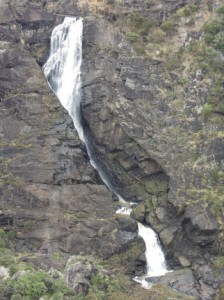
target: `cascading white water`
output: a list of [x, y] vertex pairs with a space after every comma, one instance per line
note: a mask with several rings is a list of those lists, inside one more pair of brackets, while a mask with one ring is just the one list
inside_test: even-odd
[[[145, 280], [145, 278], [150, 277], [157, 277], [165, 275], [168, 271], [166, 264], [165, 257], [160, 245], [157, 234], [149, 227], [147, 227], [142, 224], [138, 222], [138, 235], [142, 237], [145, 243], [146, 249], [145, 254], [147, 265], [146, 275], [139, 277], [135, 277], [134, 280], [142, 284], [143, 287], [148, 288], [150, 284]], [[118, 214], [130, 215], [132, 208], [130, 207], [121, 207], [115, 212]], [[130, 203], [130, 206], [135, 205], [137, 204], [135, 203]]]
[[78, 19], [71, 17], [65, 17], [64, 22], [54, 28], [51, 38], [51, 46], [49, 58], [43, 67], [43, 71], [53, 92], [57, 95], [61, 103], [71, 116], [75, 127], [81, 140], [85, 142], [83, 130], [80, 117], [81, 85], [81, 75], [82, 53], [82, 34], [83, 28], [82, 19]]
[[92, 145], [90, 140], [86, 139], [84, 131], [81, 122], [81, 107], [80, 103], [81, 99], [81, 75], [82, 53], [82, 39], [83, 23], [81, 18], [77, 19], [73, 17], [65, 17], [63, 23], [55, 27], [51, 36], [51, 46], [49, 58], [43, 67], [43, 71], [50, 87], [57, 96], [63, 106], [68, 112], [72, 118], [75, 127], [81, 140], [86, 144], [86, 148], [89, 156], [91, 165], [97, 170], [101, 178], [111, 191], [117, 194], [113, 189], [113, 186], [107, 178], [103, 169], [99, 167], [99, 162], [97, 165], [97, 155], [91, 152]]
[[145, 253], [147, 264], [147, 276], [153, 277], [165, 275], [168, 271], [166, 265], [164, 254], [159, 243], [158, 238], [156, 234], [151, 228], [147, 227], [146, 227], [140, 223], [138, 223], [138, 234], [142, 237], [145, 242], [146, 249]]
[[[81, 109], [80, 105], [81, 97], [81, 74], [82, 52], [82, 32], [83, 30], [82, 19], [77, 19], [73, 17], [65, 17], [64, 21], [61, 25], [56, 26], [52, 33], [50, 54], [49, 58], [43, 67], [43, 71], [53, 92], [57, 95], [61, 103], [71, 116], [75, 127], [81, 140], [86, 143], [87, 150], [91, 163], [98, 171], [102, 179], [111, 191], [116, 193], [121, 203], [127, 203], [112, 189], [113, 185], [105, 178], [103, 170], [100, 169], [98, 159], [94, 159], [95, 154], [91, 152], [91, 143], [85, 136], [81, 121]], [[167, 272], [164, 255], [158, 242], [157, 236], [152, 229], [146, 227], [139, 223], [139, 234], [144, 239], [146, 246], [147, 272], [147, 276], [162, 276]], [[129, 215], [131, 211], [130, 205], [122, 208], [116, 212], [119, 213]]]

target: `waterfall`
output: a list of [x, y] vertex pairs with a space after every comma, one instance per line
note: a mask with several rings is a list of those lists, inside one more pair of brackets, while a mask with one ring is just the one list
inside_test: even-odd
[[[75, 127], [81, 140], [86, 144], [87, 151], [90, 158], [90, 162], [94, 168], [98, 171], [102, 179], [111, 191], [116, 193], [121, 203], [128, 204], [116, 192], [113, 185], [108, 178], [99, 159], [98, 158], [88, 134], [83, 129], [81, 117], [81, 107], [80, 103], [81, 99], [81, 74], [82, 52], [82, 34], [83, 28], [82, 19], [77, 19], [73, 17], [65, 17], [64, 22], [54, 28], [51, 38], [51, 46], [49, 58], [43, 67], [43, 71], [50, 87], [57, 96], [63, 106], [68, 112], [72, 119]], [[162, 276], [167, 272], [164, 255], [158, 242], [157, 236], [153, 230], [138, 223], [139, 235], [144, 239], [146, 246], [147, 272], [147, 276]], [[132, 203], [129, 204], [125, 207], [121, 207], [117, 212], [123, 214], [130, 215]]]
[[83, 130], [81, 115], [81, 107], [80, 103], [81, 99], [81, 75], [82, 53], [82, 39], [83, 23], [81, 18], [77, 19], [73, 17], [65, 17], [63, 23], [55, 27], [51, 36], [51, 45], [49, 58], [43, 67], [43, 71], [50, 87], [55, 94], [56, 94], [62, 105], [68, 112], [72, 119], [80, 139], [85, 143], [88, 155], [89, 156], [91, 165], [97, 170], [101, 178], [108, 188], [116, 194], [115, 188], [105, 171], [103, 166], [94, 148], [93, 142], [90, 137], [88, 132]]
[[165, 275], [168, 271], [167, 270], [164, 254], [159, 243], [158, 238], [156, 234], [151, 228], [147, 227], [146, 227], [140, 223], [138, 223], [138, 230], [139, 234], [143, 239], [145, 242], [146, 249], [145, 253], [147, 264], [147, 276], [153, 277]]
[[64, 22], [54, 28], [51, 38], [51, 46], [49, 58], [43, 67], [43, 71], [48, 81], [49, 85], [60, 101], [63, 106], [68, 112], [72, 118], [75, 127], [81, 140], [85, 142], [83, 130], [81, 123], [80, 103], [81, 99], [81, 74], [82, 52], [82, 29], [83, 31], [82, 19], [78, 19], [71, 17], [65, 17]]

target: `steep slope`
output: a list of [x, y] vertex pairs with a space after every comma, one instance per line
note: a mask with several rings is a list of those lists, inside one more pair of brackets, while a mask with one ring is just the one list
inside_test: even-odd
[[[90, 253], [94, 251], [103, 256], [107, 257], [120, 249], [119, 243], [115, 238], [118, 227], [115, 219], [111, 193], [101, 184], [95, 171], [89, 164], [86, 152], [75, 131], [71, 120], [62, 108], [59, 102], [50, 91], [40, 67], [30, 52], [43, 47], [47, 48], [51, 31], [56, 21], [56, 17], [49, 13], [33, 9], [11, 8], [7, 5], [2, 8], [1, 29], [2, 34], [1, 49], [1, 125], [1, 226], [8, 226], [12, 225], [19, 239], [18, 250], [24, 247], [35, 249], [41, 249], [48, 252], [59, 248], [72, 253]], [[34, 242], [35, 246], [30, 246], [30, 242]], [[45, 31], [46, 39], [41, 33]], [[120, 242], [123, 243], [121, 233]]]
[[[16, 233], [16, 250], [23, 248], [51, 252], [59, 249], [71, 253], [95, 254], [105, 258], [125, 249], [134, 236], [135, 226], [127, 226], [124, 220], [117, 222], [111, 194], [101, 183], [95, 171], [91, 168], [84, 148], [74, 131], [71, 121], [49, 89], [40, 70], [48, 55], [50, 34], [54, 26], [60, 22], [65, 14], [84, 16], [83, 111], [86, 127], [94, 138], [96, 151], [105, 169], [110, 172], [113, 183], [119, 193], [127, 200], [139, 203], [133, 212], [132, 217], [149, 225], [158, 233], [173, 267], [191, 267], [197, 280], [192, 295], [197, 296], [200, 291], [202, 299], [213, 299], [220, 280], [214, 273], [213, 268], [217, 259], [214, 255], [223, 255], [223, 103], [223, 88], [221, 79], [223, 74], [223, 48], [217, 50], [217, 42], [204, 38], [203, 32], [210, 33], [209, 25], [214, 15], [217, 16], [218, 1], [156, 1], [111, 2], [33, 1], [1, 1], [1, 49], [0, 56], [1, 70], [0, 102], [1, 160], [1, 224], [7, 230], [13, 229]], [[207, 22], [208, 29], [202, 26]]]

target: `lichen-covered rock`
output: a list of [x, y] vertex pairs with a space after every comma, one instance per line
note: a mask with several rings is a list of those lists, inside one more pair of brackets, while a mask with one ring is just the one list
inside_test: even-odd
[[218, 290], [216, 295], [215, 300], [222, 300], [224, 296], [224, 288], [222, 285], [219, 290]]
[[131, 213], [131, 217], [139, 222], [143, 222], [145, 218], [145, 204], [143, 203], [138, 205], [134, 208], [133, 209]]
[[26, 274], [31, 272], [28, 270], [29, 271], [25, 270], [19, 270], [21, 271], [17, 271], [14, 275], [13, 273], [12, 279], [15, 280], [17, 280], [22, 277], [24, 277], [22, 276]]
[[93, 269], [91, 264], [90, 263], [76, 262], [77, 263], [70, 264], [66, 267], [65, 276], [66, 282], [68, 286], [72, 288], [78, 293], [87, 293], [90, 283], [89, 278], [90, 280]]
[[5, 266], [0, 266], [0, 280], [7, 280], [5, 279], [9, 278], [9, 269], [4, 267]]
[[212, 216], [210, 211], [208, 207], [204, 208], [202, 205], [198, 204], [199, 205], [195, 205], [192, 207], [187, 207], [185, 213], [184, 217], [184, 221], [186, 229], [186, 232], [190, 240], [196, 245], [207, 246], [207, 245], [211, 246], [214, 242], [215, 241], [215, 237], [214, 233], [216, 233], [219, 231], [219, 227], [214, 217]]
[[157, 283], [167, 285], [184, 294], [190, 295], [196, 297], [194, 298], [198, 299], [199, 295], [196, 284], [193, 274], [193, 272], [189, 269], [184, 269], [186, 270], [174, 271], [166, 274], [165, 276], [158, 279]]

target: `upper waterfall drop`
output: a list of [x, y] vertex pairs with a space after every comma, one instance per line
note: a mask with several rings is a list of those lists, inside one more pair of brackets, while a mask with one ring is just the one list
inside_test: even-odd
[[50, 55], [47, 61], [43, 67], [43, 71], [53, 92], [57, 95], [61, 103], [71, 116], [75, 127], [81, 140], [85, 142], [83, 130], [81, 123], [80, 103], [81, 99], [81, 75], [82, 53], [82, 38], [83, 24], [82, 19], [77, 19], [73, 17], [65, 17], [63, 23], [55, 27], [51, 36], [51, 42]]
[[81, 119], [81, 75], [82, 53], [82, 39], [83, 25], [82, 18], [78, 19], [74, 17], [65, 17], [63, 23], [55, 27], [51, 36], [51, 45], [49, 58], [43, 67], [43, 71], [50, 87], [57, 96], [63, 106], [68, 112], [72, 118], [75, 127], [81, 140], [85, 143], [90, 160], [91, 165], [97, 170], [101, 178], [110, 190], [114, 192], [113, 186], [104, 171], [100, 166], [97, 155], [93, 149], [92, 141], [85, 136], [86, 134], [83, 129]]

